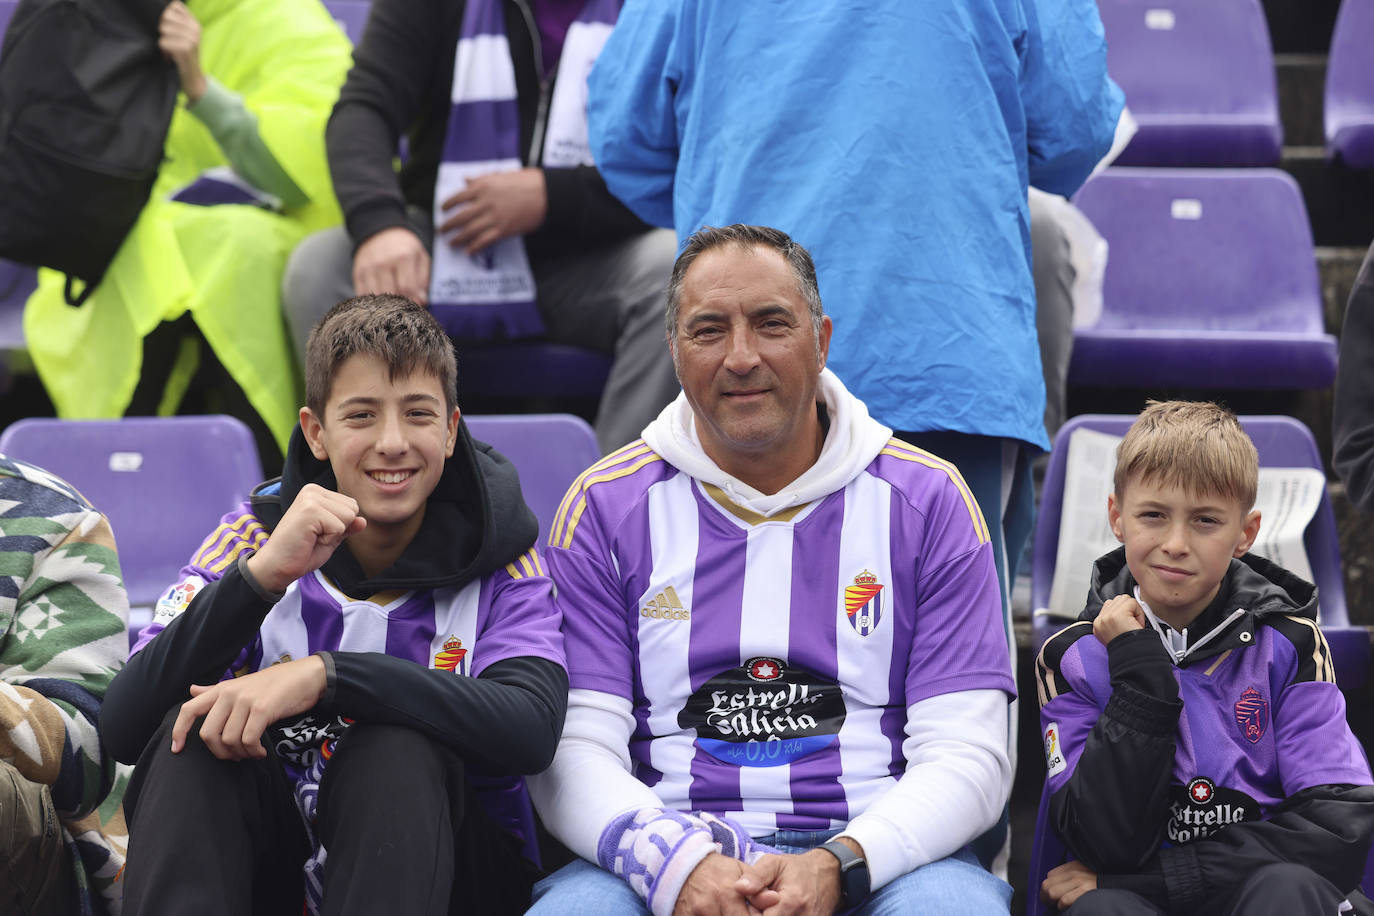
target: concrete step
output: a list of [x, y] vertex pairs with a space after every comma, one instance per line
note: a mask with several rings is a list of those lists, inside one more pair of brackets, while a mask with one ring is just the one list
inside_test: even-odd
[[1324, 146], [1318, 145], [1285, 146], [1279, 167], [1292, 175], [1302, 189], [1314, 235], [1315, 244], [1319, 246], [1367, 248], [1374, 237], [1374, 171], [1353, 169], [1338, 162], [1327, 162]]
[[1275, 59], [1280, 115], [1284, 130], [1284, 142], [1291, 145], [1304, 146], [1321, 146], [1324, 142], [1323, 105], [1327, 59], [1327, 54], [1276, 54]]

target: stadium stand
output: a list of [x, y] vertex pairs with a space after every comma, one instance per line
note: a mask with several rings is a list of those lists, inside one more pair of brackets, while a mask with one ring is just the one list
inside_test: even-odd
[[[1135, 418], [1130, 416], [1083, 414], [1068, 421], [1056, 437], [1046, 472], [1039, 513], [1033, 537], [1031, 599], [1034, 612], [1032, 645], [1037, 651], [1047, 638], [1075, 617], [1081, 608], [1051, 608], [1051, 588], [1057, 560], [1066, 477], [1069, 438], [1081, 428], [1122, 436]], [[1305, 533], [1304, 545], [1319, 592], [1319, 621], [1329, 642], [1340, 686], [1353, 689], [1365, 683], [1370, 661], [1369, 635], [1363, 627], [1350, 626], [1331, 496], [1324, 487], [1318, 508]], [[1284, 416], [1241, 416], [1241, 423], [1256, 445], [1261, 467], [1324, 468], [1312, 431], [1295, 419]], [[1105, 501], [1100, 510], [1105, 520]]]
[[206, 532], [214, 530], [223, 514], [236, 507], [263, 478], [258, 452], [248, 427], [236, 418], [220, 415], [163, 417], [130, 417], [114, 420], [66, 420], [33, 417], [10, 424], [0, 436], [0, 452], [33, 463], [68, 481], [107, 516], [116, 538], [131, 609], [131, 637], [151, 620], [151, 608], [201, 543]]
[[1325, 87], [1324, 117], [1327, 154], [1353, 167], [1374, 168], [1374, 63], [1369, 53], [1374, 37], [1374, 3], [1369, 0], [1346, 0], [1341, 5], [1331, 42]]
[[1113, 168], [1089, 180], [1074, 199], [1107, 241], [1110, 251], [1104, 280], [1102, 313], [1094, 325], [1076, 329], [1068, 380], [1075, 385], [1164, 386], [1237, 389], [1324, 388], [1335, 378], [1336, 340], [1324, 331], [1321, 291], [1306, 212], [1297, 184], [1285, 173], [1270, 169], [1186, 170]]
[[1283, 140], [1273, 54], [1260, 0], [1204, 3], [1162, 3], [1157, 0], [1099, 0], [1099, 9], [1108, 41], [1108, 70], [1123, 90], [1140, 129], [1117, 162], [1122, 165], [1153, 165], [1260, 166], [1278, 163]]

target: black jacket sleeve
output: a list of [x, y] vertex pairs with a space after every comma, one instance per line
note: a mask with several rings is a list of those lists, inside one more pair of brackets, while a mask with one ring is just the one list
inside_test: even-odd
[[1374, 247], [1361, 268], [1349, 301], [1342, 330], [1333, 408], [1334, 440], [1333, 464], [1345, 485], [1351, 502], [1367, 513], [1374, 513]]
[[1287, 798], [1267, 819], [1231, 825], [1207, 838], [1180, 846], [1163, 849], [1134, 876], [1099, 875], [1099, 887], [1123, 887], [1137, 892], [1172, 912], [1192, 912], [1210, 900], [1229, 897], [1255, 870], [1269, 864], [1295, 861], [1312, 869], [1347, 894], [1360, 884], [1374, 831], [1374, 786], [1325, 785], [1312, 787]]
[[1153, 630], [1141, 630], [1119, 635], [1107, 647], [1112, 694], [1085, 742], [1084, 749], [1069, 780], [1050, 799], [1051, 824], [1079, 860], [1098, 873], [1139, 871], [1161, 845], [1169, 814], [1168, 790], [1175, 752], [1175, 735], [1182, 704], [1169, 660]]
[[562, 730], [568, 694], [568, 677], [561, 665], [539, 657], [515, 657], [491, 664], [476, 678], [459, 676], [379, 653], [321, 652], [327, 668], [327, 689], [317, 709], [359, 720], [404, 725], [429, 736], [471, 761], [494, 771], [530, 774], [544, 770], [551, 762]]
[[102, 707], [100, 727], [106, 743], [117, 760], [131, 764], [135, 762], [158, 728], [168, 710], [188, 699], [190, 684], [210, 684], [219, 681], [239, 653], [253, 641], [272, 603], [257, 594], [240, 573], [237, 565], [231, 565], [221, 578], [204, 586], [181, 614], [127, 662], [111, 684]]

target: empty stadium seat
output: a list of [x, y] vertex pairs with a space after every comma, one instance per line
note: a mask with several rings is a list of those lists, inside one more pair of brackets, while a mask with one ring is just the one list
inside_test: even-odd
[[1095, 325], [1076, 329], [1069, 375], [1070, 384], [1136, 387], [1183, 387], [1265, 389], [1324, 388], [1335, 379], [1337, 340], [1325, 332], [1321, 291], [1311, 231], [1300, 189], [1288, 174], [1274, 169], [1109, 169], [1088, 181], [1074, 199], [1109, 244], [1101, 314]]
[[511, 460], [519, 473], [524, 498], [539, 520], [539, 546], [545, 543], [559, 505], [574, 479], [601, 457], [593, 430], [584, 420], [568, 414], [530, 414], [526, 415], [509, 415], [463, 416], [473, 438], [490, 444]]
[[1155, 0], [1098, 0], [1107, 41], [1108, 71], [1121, 88], [1140, 129], [1117, 161], [1122, 165], [1263, 166], [1278, 163], [1282, 145], [1275, 65], [1265, 17], [1259, 0], [1210, 0], [1206, 2]]
[[1365, 168], [1374, 167], [1374, 62], [1369, 51], [1374, 44], [1374, 0], [1343, 0], [1333, 32], [1326, 76], [1324, 110], [1325, 132], [1328, 155], [1355, 167]]
[[178, 577], [181, 568], [216, 527], [222, 515], [235, 508], [264, 477], [254, 439], [247, 426], [231, 416], [131, 417], [113, 420], [24, 419], [9, 425], [0, 436], [0, 453], [35, 464], [68, 481], [108, 517], [116, 539], [121, 567], [131, 606], [131, 634], [149, 621], [151, 606]]
[[[1051, 588], [1056, 568], [1069, 439], [1080, 428], [1123, 436], [1135, 418], [1131, 416], [1087, 414], [1072, 418], [1057, 433], [1045, 475], [1040, 507], [1033, 536], [1031, 582], [1031, 605], [1033, 609], [1033, 645], [1038, 649], [1046, 639], [1077, 616], [1086, 593], [1076, 602], [1077, 607], [1052, 608]], [[1318, 590], [1320, 626], [1328, 641], [1340, 686], [1349, 689], [1365, 683], [1370, 662], [1370, 642], [1367, 630], [1349, 623], [1335, 518], [1331, 498], [1323, 487], [1320, 503], [1304, 534], [1304, 545]], [[1284, 416], [1241, 416], [1239, 421], [1256, 446], [1261, 467], [1314, 468], [1322, 472], [1324, 466], [1312, 432], [1298, 420]], [[1105, 523], [1107, 507], [1104, 500], [1100, 510]]]

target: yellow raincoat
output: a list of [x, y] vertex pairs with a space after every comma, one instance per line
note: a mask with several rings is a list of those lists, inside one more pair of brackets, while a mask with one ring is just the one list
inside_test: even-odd
[[222, 364], [237, 382], [284, 451], [303, 399], [280, 303], [280, 283], [287, 255], [305, 234], [342, 222], [325, 159], [324, 126], [351, 63], [351, 44], [318, 0], [192, 0], [187, 4], [202, 26], [201, 69], [239, 96], [256, 117], [262, 142], [310, 202], [281, 214], [246, 205], [195, 206], [166, 199], [208, 169], [228, 162], [207, 128], [179, 103], [171, 123], [165, 159], [148, 203], [93, 295], [78, 309], [63, 301], [63, 274], [41, 270], [39, 286], [26, 305], [23, 328], [35, 368], [62, 418], [117, 418], [127, 409], [142, 371], [142, 339], [160, 324], [189, 312]]

